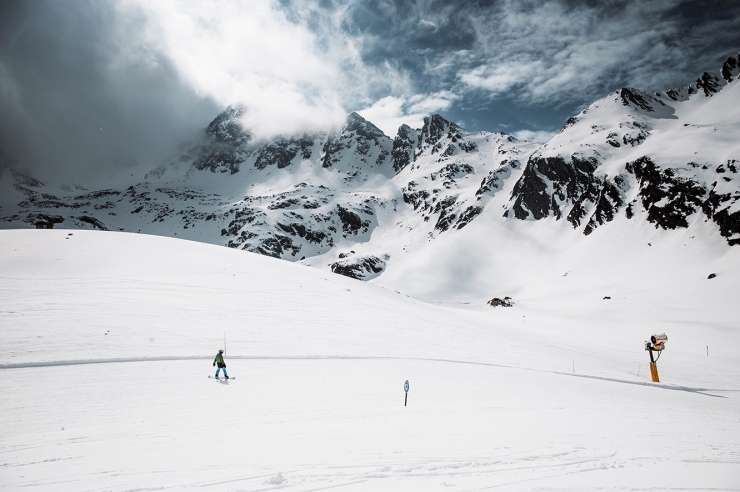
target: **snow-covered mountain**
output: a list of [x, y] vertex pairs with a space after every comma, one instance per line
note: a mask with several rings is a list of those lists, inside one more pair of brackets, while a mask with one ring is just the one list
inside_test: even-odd
[[[636, 290], [624, 300], [613, 291], [613, 278], [603, 275], [583, 289], [574, 271], [564, 279], [565, 302], [519, 302], [512, 308], [432, 305], [376, 286], [293, 263], [196, 242], [140, 234], [59, 230], [0, 230], [0, 416], [0, 490], [168, 490], [399, 491], [500, 490], [507, 491], [738, 490], [740, 448], [740, 337], [736, 337], [738, 275], [721, 275], [708, 282], [675, 282], [679, 291], [660, 288], [659, 276], [631, 277], [622, 283]], [[643, 339], [666, 330], [670, 341], [658, 364], [661, 384], [651, 383]], [[217, 349], [224, 348], [230, 381], [208, 379]], [[587, 291], [611, 292], [613, 301], [585, 295]], [[550, 280], [541, 276], [528, 283], [529, 291]], [[599, 250], [588, 259], [601, 269]], [[403, 390], [406, 379], [411, 383], [407, 401]], [[586, 239], [599, 239], [599, 229]]]
[[89, 228], [138, 232], [198, 240], [308, 264], [360, 279], [402, 283], [402, 278], [436, 268], [436, 282], [451, 282], [439, 268], [439, 258], [463, 255], [475, 245], [479, 271], [491, 270], [492, 254], [484, 259], [481, 250], [518, 250], [514, 239], [589, 245], [599, 244], [592, 234], [598, 229], [614, 239], [630, 229], [630, 244], [648, 244], [653, 230], [675, 232], [682, 230], [717, 249], [719, 237], [726, 247], [740, 244], [740, 142], [740, 90], [740, 55], [729, 58], [717, 73], [706, 73], [688, 87], [650, 94], [629, 87], [617, 90], [575, 115], [551, 141], [543, 145], [520, 141], [504, 133], [468, 132], [437, 114], [427, 118], [419, 129], [402, 126], [393, 140], [356, 112], [349, 115], [342, 129], [320, 133], [292, 135], [261, 142], [238, 124], [248, 108], [233, 104], [207, 126], [203, 140], [175, 159], [134, 180], [126, 189], [89, 190], [75, 185], [56, 188], [9, 168], [0, 176], [0, 227], [7, 228], [32, 227], [37, 220], [47, 220], [65, 228]]

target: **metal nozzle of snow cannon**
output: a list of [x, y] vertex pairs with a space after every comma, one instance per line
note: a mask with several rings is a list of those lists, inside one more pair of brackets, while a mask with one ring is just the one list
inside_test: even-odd
[[665, 347], [665, 343], [669, 340], [665, 333], [662, 334], [655, 334], [651, 336], [650, 341], [652, 345], [652, 350], [657, 351], [662, 351]]

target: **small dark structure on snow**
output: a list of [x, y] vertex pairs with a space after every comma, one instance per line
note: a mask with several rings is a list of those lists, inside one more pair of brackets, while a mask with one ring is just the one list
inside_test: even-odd
[[53, 229], [53, 222], [49, 221], [42, 220], [38, 220], [35, 224], [35, 228], [38, 229]]

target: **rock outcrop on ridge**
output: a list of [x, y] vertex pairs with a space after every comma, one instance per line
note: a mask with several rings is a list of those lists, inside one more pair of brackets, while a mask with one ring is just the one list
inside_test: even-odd
[[402, 125], [393, 139], [357, 113], [351, 113], [341, 129], [281, 136], [266, 141], [257, 139], [239, 123], [249, 109], [237, 104], [228, 107], [207, 126], [202, 139], [181, 155], [121, 189], [89, 190], [75, 184], [55, 188], [17, 171], [5, 168], [0, 177], [0, 223], [4, 228], [31, 227], [40, 219], [61, 227], [140, 232], [188, 238], [328, 268], [337, 273], [366, 280], [382, 275], [399, 253], [430, 244], [442, 236], [450, 238], [486, 217], [485, 223], [554, 220], [586, 236], [616, 220], [645, 221], [655, 227], [670, 230], [688, 228], [694, 221], [711, 221], [728, 245], [740, 245], [740, 145], [736, 139], [740, 132], [740, 55], [729, 58], [719, 71], [702, 74], [691, 86], [650, 94], [634, 88], [620, 88], [567, 120], [560, 132], [544, 145], [521, 141], [504, 133], [470, 132], [436, 114], [426, 118], [420, 129]]

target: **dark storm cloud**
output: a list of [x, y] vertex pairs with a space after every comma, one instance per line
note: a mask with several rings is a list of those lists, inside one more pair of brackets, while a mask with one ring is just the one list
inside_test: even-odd
[[677, 0], [548, 1], [542, 0], [473, 2], [423, 1], [411, 2], [355, 2], [351, 10], [351, 27], [365, 37], [363, 56], [369, 64], [389, 62], [409, 73], [419, 92], [446, 90], [461, 96], [448, 111], [449, 115], [466, 121], [471, 129], [553, 127], [588, 103], [622, 86], [635, 86], [651, 92], [688, 84], [706, 70], [716, 70], [725, 59], [740, 49], [740, 3], [728, 0], [683, 1]]
[[210, 120], [229, 103], [242, 102], [251, 108], [245, 126], [267, 137], [281, 131], [302, 131], [314, 124], [340, 123], [347, 111], [361, 110], [389, 134], [401, 123], [418, 124], [429, 112], [439, 112], [473, 130], [502, 130], [512, 133], [556, 130], [570, 115], [613, 90], [628, 85], [652, 92], [691, 83], [705, 70], [714, 70], [740, 47], [740, 4], [734, 0], [523, 0], [469, 1], [431, 0], [403, 1], [264, 0], [236, 1], [109, 1], [81, 0], [72, 2], [5, 0], [0, 3], [0, 165], [33, 170], [38, 178], [78, 179], [82, 176], [103, 178], [135, 168], [152, 169], [174, 153], [179, 143], [193, 141]]
[[105, 178], [140, 164], [148, 168], [154, 167], [174, 151], [177, 143], [193, 137], [219, 109], [213, 102], [199, 97], [181, 82], [165, 57], [155, 51], [127, 41], [135, 37], [144, 20], [131, 18], [122, 23], [111, 2], [9, 1], [0, 2], [0, 150], [6, 165], [29, 171], [43, 179]]

